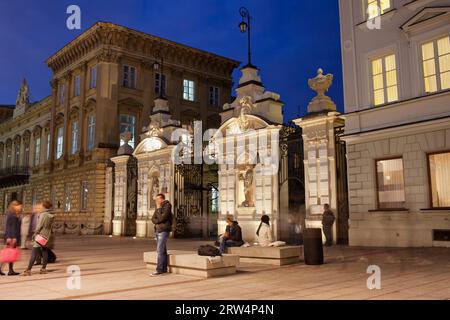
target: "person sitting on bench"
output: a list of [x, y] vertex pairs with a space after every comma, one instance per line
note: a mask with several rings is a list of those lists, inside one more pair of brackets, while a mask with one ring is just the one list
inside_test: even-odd
[[267, 247], [273, 242], [272, 233], [270, 226], [270, 217], [267, 215], [263, 215], [261, 218], [261, 222], [256, 233], [259, 245], [262, 247]]
[[234, 221], [233, 217], [232, 216], [228, 216], [226, 220], [227, 224], [226, 228], [225, 233], [221, 239], [220, 242], [220, 250], [223, 254], [225, 252], [227, 247], [239, 247], [243, 245], [244, 243], [242, 239], [242, 232], [240, 227], [238, 224], [238, 222]]

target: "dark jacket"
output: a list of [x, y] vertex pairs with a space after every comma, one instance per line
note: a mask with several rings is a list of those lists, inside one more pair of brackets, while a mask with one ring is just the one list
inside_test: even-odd
[[20, 240], [20, 220], [17, 214], [8, 211], [6, 217], [5, 227], [4, 238], [6, 239], [10, 238], [15, 239], [18, 241]]
[[331, 227], [333, 224], [335, 220], [335, 217], [332, 211], [330, 210], [326, 210], [323, 214], [322, 221], [322, 225], [325, 227]]
[[156, 209], [153, 215], [151, 220], [155, 225], [155, 231], [158, 232], [171, 232], [172, 230], [172, 219], [173, 221], [172, 207], [169, 201], [165, 200], [162, 204], [160, 208]]
[[244, 244], [242, 237], [242, 232], [241, 228], [238, 224], [238, 222], [234, 221], [232, 226], [227, 225], [226, 229], [226, 233], [228, 234], [227, 240], [232, 240], [236, 242], [236, 244], [240, 246]]

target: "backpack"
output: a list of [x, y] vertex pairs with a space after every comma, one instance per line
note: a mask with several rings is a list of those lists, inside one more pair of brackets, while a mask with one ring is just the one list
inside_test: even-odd
[[211, 245], [201, 245], [198, 249], [198, 255], [201, 256], [206, 256], [211, 257], [222, 256], [222, 255], [219, 249]]

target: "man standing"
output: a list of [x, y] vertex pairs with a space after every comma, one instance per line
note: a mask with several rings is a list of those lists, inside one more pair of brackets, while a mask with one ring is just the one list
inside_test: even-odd
[[325, 245], [328, 246], [332, 246], [333, 242], [332, 233], [332, 227], [334, 223], [335, 219], [335, 217], [333, 213], [330, 208], [329, 204], [325, 204], [324, 207], [324, 211], [322, 221], [323, 231], [325, 235], [326, 239], [326, 241]]
[[155, 199], [156, 209], [152, 217], [152, 222], [154, 223], [157, 242], [157, 253], [158, 255], [156, 272], [152, 273], [152, 276], [158, 276], [167, 273], [168, 262], [167, 251], [166, 243], [172, 230], [172, 219], [173, 221], [172, 207], [169, 201], [165, 200], [164, 194], [158, 194]]

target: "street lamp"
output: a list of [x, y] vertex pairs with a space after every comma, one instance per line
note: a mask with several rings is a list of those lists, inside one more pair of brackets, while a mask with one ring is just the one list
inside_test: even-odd
[[[247, 66], [252, 67], [254, 67], [253, 66], [251, 62], [251, 30], [250, 23], [251, 17], [249, 12], [247, 8], [243, 7], [242, 6], [239, 10], [242, 20], [239, 24], [239, 28], [242, 34], [243, 33], [248, 33], [248, 62]], [[247, 18], [247, 21], [245, 21], [245, 18]]]
[[155, 60], [154, 64], [153, 62], [153, 67], [155, 74], [158, 73], [159, 73], [159, 98], [162, 99], [164, 98], [163, 91], [163, 69], [164, 61], [163, 56], [159, 53], [161, 52], [157, 51], [154, 56]]

